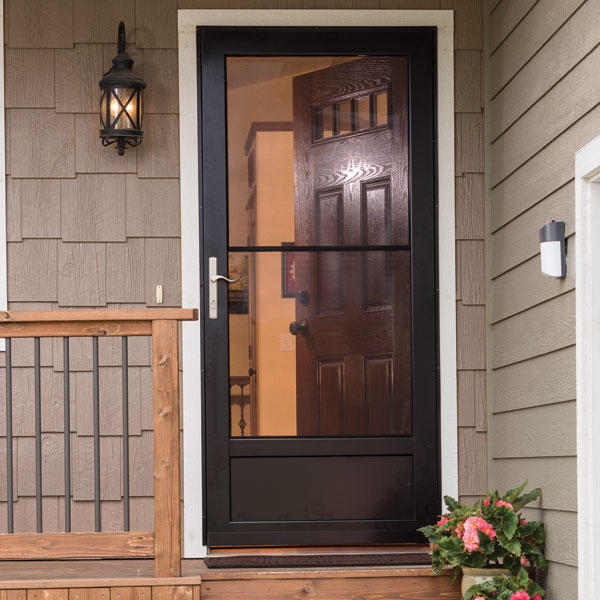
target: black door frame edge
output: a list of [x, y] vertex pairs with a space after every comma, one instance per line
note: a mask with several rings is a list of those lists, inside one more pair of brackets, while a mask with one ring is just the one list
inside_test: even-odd
[[[434, 292], [431, 298], [427, 344], [432, 345], [427, 353], [433, 356], [433, 379], [427, 386], [434, 397], [435, 435], [424, 449], [427, 455], [435, 456], [434, 479], [435, 496], [424, 509], [423, 514], [434, 516], [439, 513], [441, 506], [440, 492], [441, 488], [440, 423], [439, 357], [438, 236], [437, 211], [438, 207], [437, 130], [437, 94], [436, 27], [351, 27], [347, 28], [317, 27], [197, 27], [198, 83], [199, 208], [201, 229], [200, 252], [200, 283], [202, 338], [201, 392], [203, 420], [202, 430], [205, 466], [203, 470], [203, 543], [208, 544], [207, 516], [209, 479], [208, 458], [206, 383], [206, 370], [214, 367], [206, 353], [206, 341], [207, 325], [205, 315], [206, 302], [204, 280], [205, 261], [208, 255], [218, 255], [215, 250], [208, 251], [204, 216], [209, 209], [203, 199], [206, 188], [206, 172], [219, 173], [226, 183], [226, 171], [207, 155], [202, 117], [205, 103], [215, 97], [215, 91], [203, 86], [203, 60], [209, 52], [207, 44], [214, 43], [217, 35], [222, 46], [231, 42], [231, 37], [238, 37], [239, 45], [229, 55], [354, 55], [419, 55], [413, 48], [403, 51], [400, 37], [404, 36], [404, 48], [408, 37], [421, 36], [420, 44], [427, 46], [419, 48], [430, 60], [430, 71], [424, 75], [431, 89], [430, 102], [417, 103], [411, 93], [410, 103], [412, 117], [420, 110], [429, 111], [431, 137], [423, 142], [410, 127], [411, 151], [411, 207], [415, 197], [414, 183], [417, 176], [413, 171], [413, 143], [429, 146], [420, 150], [423, 156], [429, 154], [428, 162], [431, 170], [418, 184], [429, 178], [429, 192], [416, 191], [421, 196], [430, 197], [433, 201], [429, 225], [433, 227], [433, 246], [429, 250], [431, 264], [426, 274], [421, 273], [416, 285], [432, 286]], [[377, 48], [370, 47], [366, 54], [358, 40], [376, 33]], [[265, 34], [277, 37], [279, 46], [264, 50]], [[428, 375], [413, 364], [414, 381], [423, 381]], [[241, 544], [250, 545], [251, 532], [239, 534]], [[410, 73], [409, 93], [415, 90], [415, 68]], [[281, 51], [283, 40], [287, 45], [293, 32], [296, 37], [296, 49], [291, 44]], [[418, 228], [414, 232], [411, 212], [411, 229], [414, 244], [419, 244]], [[218, 149], [213, 155], [226, 157], [226, 138], [220, 153]], [[320, 43], [318, 50], [307, 50], [311, 41]], [[221, 364], [219, 370], [227, 377], [229, 364]], [[340, 51], [340, 34], [348, 38]], [[297, 36], [303, 36], [301, 48], [297, 44]], [[415, 305], [413, 301], [413, 320], [415, 316]], [[354, 34], [351, 42], [348, 33]], [[413, 347], [420, 342], [413, 340]], [[256, 50], [262, 44], [264, 48]]]

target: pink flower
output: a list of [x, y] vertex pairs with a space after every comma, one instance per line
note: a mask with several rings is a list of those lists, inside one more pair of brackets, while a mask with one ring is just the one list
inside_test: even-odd
[[441, 526], [450, 521], [451, 519], [445, 515], [443, 515], [437, 523], [437, 526]]
[[521, 564], [521, 566], [526, 567], [530, 566], [529, 560], [524, 556], [521, 556], [520, 562]]
[[542, 598], [539, 593], [535, 594], [532, 600], [542, 600]]
[[512, 594], [510, 598], [510, 600], [530, 600], [530, 596], [526, 593], [528, 592], [524, 591], [519, 591]]
[[470, 552], [479, 548], [480, 539], [479, 541], [478, 531], [485, 533], [489, 538], [493, 538], [497, 535], [492, 526], [483, 519], [479, 517], [469, 517], [464, 524], [464, 534], [462, 538], [466, 550]]
[[523, 519], [520, 519], [519, 522], [520, 525], [522, 526], [527, 524], [527, 521]]
[[509, 503], [502, 500], [498, 500], [496, 503], [497, 508], [498, 507], [505, 506], [511, 509], [511, 510], [513, 509], [513, 505]]
[[486, 507], [489, 506], [490, 502], [490, 498], [488, 496], [484, 502], [484, 504]]
[[487, 600], [483, 597], [479, 596], [472, 599], [473, 600]]

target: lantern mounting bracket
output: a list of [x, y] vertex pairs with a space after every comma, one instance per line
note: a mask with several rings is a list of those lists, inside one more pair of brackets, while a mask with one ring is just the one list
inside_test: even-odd
[[125, 30], [125, 26], [123, 21], [120, 21], [118, 27], [118, 54], [121, 55], [125, 54], [126, 41]]

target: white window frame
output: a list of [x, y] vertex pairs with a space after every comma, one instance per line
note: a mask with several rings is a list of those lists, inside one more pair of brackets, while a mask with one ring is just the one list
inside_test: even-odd
[[[198, 26], [338, 26], [398, 27], [427, 26], [437, 28], [437, 99], [439, 311], [441, 478], [442, 495], [458, 496], [457, 389], [456, 358], [455, 229], [454, 128], [454, 30], [452, 10], [178, 10], [181, 214], [182, 307], [200, 307], [200, 233], [198, 171], [199, 157], [197, 107], [197, 71], [196, 30]], [[184, 556], [188, 558], [205, 557], [207, 549], [203, 544], [203, 488], [201, 423], [201, 327], [199, 322], [186, 322], [183, 326], [184, 523]]]
[[578, 507], [578, 596], [580, 600], [591, 600], [596, 597], [600, 584], [600, 408], [600, 324], [600, 135], [578, 151], [575, 160], [576, 244], [576, 315], [577, 425], [577, 485]]

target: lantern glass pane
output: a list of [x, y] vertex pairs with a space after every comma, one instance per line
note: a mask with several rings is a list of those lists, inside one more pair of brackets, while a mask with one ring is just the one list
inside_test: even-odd
[[113, 88], [110, 99], [110, 111], [111, 129], [137, 129], [138, 95], [134, 89], [130, 88]]
[[107, 97], [106, 90], [102, 90], [101, 101], [100, 116], [101, 128], [105, 129], [107, 126], [106, 122], [107, 102]]

